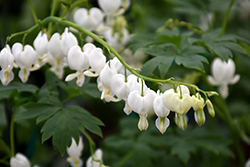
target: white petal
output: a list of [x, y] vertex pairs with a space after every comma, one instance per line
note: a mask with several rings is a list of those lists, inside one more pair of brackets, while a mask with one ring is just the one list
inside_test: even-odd
[[235, 75], [231, 81], [230, 80], [229, 84], [233, 84], [237, 83], [240, 79], [240, 75], [236, 74], [238, 75]]
[[92, 50], [88, 58], [89, 58], [88, 61], [89, 59], [89, 64], [93, 70], [97, 72], [98, 73], [102, 72], [101, 71], [104, 67], [106, 62], [106, 58], [101, 49], [100, 48], [96, 48]]
[[78, 45], [78, 42], [75, 36], [70, 32], [68, 32], [68, 28], [66, 27], [64, 32], [61, 36], [61, 40], [60, 45], [62, 50], [65, 56], [66, 55], [68, 54], [68, 52], [72, 46], [77, 45]]
[[168, 118], [166, 117], [160, 118], [158, 117], [155, 122], [155, 124], [158, 130], [163, 134], [166, 130], [170, 124], [170, 122]]
[[67, 147], [67, 152], [70, 157], [74, 157], [76, 158], [81, 156], [83, 148], [83, 144], [82, 137], [79, 138], [79, 142], [77, 145], [76, 142], [72, 137], [72, 142], [70, 147], [68, 149]]
[[60, 37], [61, 38], [59, 33], [54, 33], [51, 38], [48, 44], [48, 51], [51, 55], [52, 56], [56, 59], [62, 59], [66, 56], [63, 52], [60, 46], [61, 41]]
[[229, 93], [228, 92], [228, 85], [221, 85], [219, 88], [219, 92], [220, 94], [224, 99], [227, 98]]
[[66, 82], [68, 82], [74, 79], [75, 78], [79, 75], [79, 73], [75, 73], [73, 74], [69, 74], [65, 79]]
[[28, 78], [30, 74], [30, 73], [31, 72], [26, 69], [21, 68], [18, 74], [19, 77], [23, 83], [27, 82]]
[[98, 0], [98, 3], [101, 8], [105, 13], [105, 14], [110, 15], [111, 15], [117, 11], [121, 5], [121, 0]]
[[219, 82], [215, 80], [215, 78], [209, 75], [208, 78], [209, 83], [212, 85], [217, 86], [221, 84], [220, 82], [219, 84]]

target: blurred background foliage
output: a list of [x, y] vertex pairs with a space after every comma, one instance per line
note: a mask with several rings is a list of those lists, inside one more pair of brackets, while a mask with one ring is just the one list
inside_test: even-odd
[[[68, 83], [66, 89], [61, 88], [59, 80], [55, 82], [52, 89], [62, 97], [67, 97], [73, 89], [76, 93], [62, 105], [78, 104], [103, 121], [105, 125], [102, 129], [103, 139], [95, 135], [91, 135], [96, 143], [96, 147], [102, 148], [104, 153], [104, 164], [111, 166], [130, 166], [135, 167], [142, 166], [146, 167], [157, 166], [196, 167], [200, 166], [205, 167], [213, 166], [218, 167], [229, 167], [242, 166], [250, 156], [250, 147], [246, 136], [250, 134], [250, 74], [250, 58], [238, 52], [233, 52], [236, 66], [236, 73], [241, 75], [240, 81], [235, 85], [229, 87], [229, 97], [225, 100], [219, 97], [212, 98], [216, 113], [215, 118], [211, 118], [206, 111], [206, 123], [200, 128], [193, 119], [193, 110], [188, 113], [189, 122], [186, 131], [180, 131], [174, 122], [174, 114], [170, 113], [171, 127], [162, 135], [154, 125], [155, 115], [149, 118], [149, 130], [140, 132], [137, 127], [137, 115], [133, 113], [127, 117], [123, 112], [124, 102], [114, 103], [106, 103], [100, 100], [100, 93], [94, 85], [96, 79], [90, 79], [86, 82], [92, 83], [91, 89], [80, 89], [72, 82]], [[155, 34], [156, 30], [164, 24], [170, 18], [188, 22], [207, 31], [220, 28], [230, 1], [224, 0], [131, 0], [131, 6], [125, 14], [130, 32], [136, 34]], [[58, 151], [54, 150], [51, 139], [41, 145], [40, 124], [36, 125], [35, 119], [16, 121], [15, 137], [16, 152], [22, 152], [31, 160], [32, 164], [38, 164], [42, 166], [67, 166], [66, 156], [61, 157]], [[13, 33], [25, 30], [35, 24], [27, 0], [0, 0], [0, 47], [4, 47], [6, 37]], [[226, 32], [238, 35], [250, 41], [250, 0], [235, 0], [229, 19]], [[204, 90], [217, 90], [217, 88], [210, 86], [206, 78], [207, 74], [210, 74], [210, 65], [204, 63], [204, 69], [206, 73], [181, 67], [173, 63], [166, 76], [176, 78], [183, 81], [196, 84]], [[7, 100], [1, 100], [0, 111], [0, 137], [9, 145], [9, 132], [11, 115], [7, 109]], [[46, 65], [40, 70], [32, 73], [28, 83], [40, 88], [53, 79], [44, 76], [50, 65]], [[50, 14], [52, 0], [32, 0], [36, 12], [39, 19], [43, 19]], [[241, 136], [236, 147], [229, 125], [225, 120], [222, 110], [228, 110], [232, 117], [234, 128]], [[87, 138], [84, 138], [84, 150], [82, 158], [85, 162], [90, 154]], [[31, 45], [39, 30], [29, 33], [24, 42]], [[96, 0], [89, 0], [88, 3], [80, 4], [80, 7], [98, 6]], [[18, 94], [20, 98], [30, 97], [31, 91], [24, 91]], [[22, 36], [12, 38], [9, 44], [22, 41]], [[17, 98], [14, 87], [9, 94], [9, 98]], [[56, 12], [56, 16], [66, 7], [59, 5]], [[153, 90], [158, 88], [156, 84], [148, 83]], [[68, 12], [67, 19], [72, 20], [72, 13]], [[242, 157], [238, 154], [237, 149], [241, 149]], [[65, 76], [70, 73], [70, 69], [66, 69]], [[0, 152], [0, 158], [5, 157], [4, 153]], [[209, 64], [214, 57], [209, 56]], [[7, 91], [1, 86], [0, 91]], [[28, 87], [22, 84], [17, 90], [21, 87]], [[147, 38], [141, 39], [146, 42]], [[18, 78], [14, 79], [19, 82]]]

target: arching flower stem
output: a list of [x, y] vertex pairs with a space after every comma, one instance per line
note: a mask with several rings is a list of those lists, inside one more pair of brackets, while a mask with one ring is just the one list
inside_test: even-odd
[[62, 18], [53, 16], [49, 16], [38, 23], [36, 24], [32, 27], [25, 31], [13, 34], [9, 37], [7, 39], [6, 43], [12, 38], [19, 35], [27, 34], [32, 31], [39, 27], [40, 24], [44, 26], [45, 25], [49, 23], [54, 22], [62, 24], [67, 26], [72, 27], [78, 30], [79, 31], [84, 33], [89, 36], [102, 45], [110, 52], [114, 54], [123, 65], [126, 69], [128, 69], [131, 73], [144, 80], [147, 81], [158, 83], [162, 83], [180, 85], [184, 85], [194, 89], [201, 92], [206, 96], [210, 95], [208, 94], [213, 94], [213, 92], [208, 91], [204, 91], [200, 89], [195, 85], [177, 81], [174, 81], [172, 77], [171, 78], [162, 80], [163, 79], [156, 79], [139, 74], [136, 69], [133, 68], [128, 65], [121, 57], [116, 51], [114, 48], [113, 48], [102, 39], [102, 38], [95, 34], [72, 22], [66, 20]]

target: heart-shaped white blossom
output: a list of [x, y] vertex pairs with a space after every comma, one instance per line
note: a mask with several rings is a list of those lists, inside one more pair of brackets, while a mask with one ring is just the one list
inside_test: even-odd
[[98, 0], [98, 3], [99, 5], [106, 15], [111, 15], [115, 13], [119, 8], [121, 5], [121, 0]]
[[93, 7], [88, 11], [87, 9], [83, 8], [78, 9], [75, 13], [74, 16], [74, 20], [77, 24], [90, 31], [92, 31], [96, 29], [99, 24], [100, 24], [103, 19], [104, 16], [101, 10], [97, 8]]
[[72, 137], [72, 142], [70, 147], [67, 147], [67, 152], [69, 156], [67, 159], [67, 160], [73, 167], [76, 166], [82, 167], [83, 163], [84, 162], [80, 159], [81, 153], [82, 155], [83, 146], [83, 142], [81, 137], [80, 137], [78, 145], [76, 142]]
[[228, 84], [234, 84], [238, 82], [240, 78], [240, 75], [234, 75], [235, 73], [235, 65], [232, 59], [228, 59], [228, 62], [223, 61], [219, 58], [216, 58], [212, 63], [211, 68], [212, 76], [208, 76], [208, 79], [211, 84], [215, 86], [220, 86], [219, 89], [219, 91], [222, 97], [225, 98], [228, 96]]
[[51, 38], [48, 44], [48, 51], [52, 57], [53, 57], [58, 60], [60, 60], [64, 58], [65, 56], [66, 58], [66, 54], [64, 54], [62, 49], [61, 46], [61, 37], [59, 33], [54, 33]]
[[82, 52], [81, 48], [77, 45], [74, 46], [69, 50], [67, 58], [68, 64], [70, 69], [78, 71], [82, 71], [88, 68], [89, 66], [87, 56], [86, 57], [85, 52]]
[[0, 78], [3, 85], [8, 85], [10, 81], [11, 82], [14, 78], [14, 73], [12, 72], [14, 61], [14, 57], [11, 52], [9, 45], [6, 46], [6, 47], [1, 50], [0, 55], [0, 65], [2, 69], [0, 72]]
[[66, 27], [64, 32], [61, 36], [61, 40], [60, 45], [62, 50], [65, 56], [66, 54], [67, 56], [69, 49], [70, 51], [70, 48], [76, 45], [78, 45], [78, 42], [75, 36], [70, 32], [69, 31], [67, 27]]
[[34, 47], [39, 56], [41, 55], [41, 56], [47, 53], [48, 49], [48, 38], [46, 33], [42, 33], [42, 31], [40, 31], [34, 41], [33, 44]]

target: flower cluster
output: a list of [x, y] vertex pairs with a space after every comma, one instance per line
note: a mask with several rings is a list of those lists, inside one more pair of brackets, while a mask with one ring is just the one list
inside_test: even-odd
[[161, 94], [160, 91], [156, 92], [147, 87], [144, 80], [130, 73], [121, 63], [116, 57], [106, 62], [106, 58], [102, 50], [91, 43], [87, 43], [82, 47], [79, 46], [76, 38], [67, 27], [61, 36], [59, 33], [54, 33], [49, 41], [45, 33], [40, 32], [34, 41], [34, 48], [28, 44], [24, 46], [19, 43], [15, 43], [12, 47], [12, 51], [8, 45], [0, 52], [0, 64], [2, 68], [0, 77], [3, 84], [6, 85], [15, 77], [12, 71], [13, 66], [20, 67], [19, 76], [22, 81], [26, 83], [31, 70], [35, 70], [41, 67], [46, 61], [52, 65], [51, 69], [59, 78], [63, 78], [63, 72], [66, 65], [71, 69], [77, 72], [67, 75], [64, 81], [70, 81], [77, 77], [76, 84], [81, 87], [84, 84], [85, 76], [92, 77], [98, 77], [97, 82], [98, 88], [102, 93], [100, 99], [104, 99], [108, 102], [117, 102], [121, 100], [125, 100], [124, 112], [128, 115], [133, 111], [139, 115], [140, 119], [137, 127], [141, 130], [146, 130], [148, 126], [147, 116], [153, 109], [158, 117], [155, 122], [157, 128], [163, 133], [165, 132], [170, 123], [167, 117], [171, 111], [176, 113], [176, 123], [181, 129], [186, 130], [187, 124], [185, 114], [189, 111], [191, 107], [195, 110], [194, 115], [196, 122], [200, 125], [204, 124], [205, 120], [205, 115], [203, 109], [206, 104], [213, 105], [208, 101], [203, 99], [199, 92], [192, 96], [191, 96], [188, 88], [184, 85], [180, 85], [175, 89], [170, 89]]
[[[83, 142], [81, 136], [79, 142], [77, 145], [74, 139], [72, 137], [72, 142], [70, 147], [66, 149], [69, 156], [67, 159], [67, 160], [70, 164], [73, 167], [82, 167], [83, 165], [83, 161], [80, 159], [81, 153], [83, 149]], [[102, 155], [103, 153], [101, 149], [97, 149], [93, 155], [89, 157], [86, 163], [86, 166], [89, 167], [105, 167], [102, 162]]]

